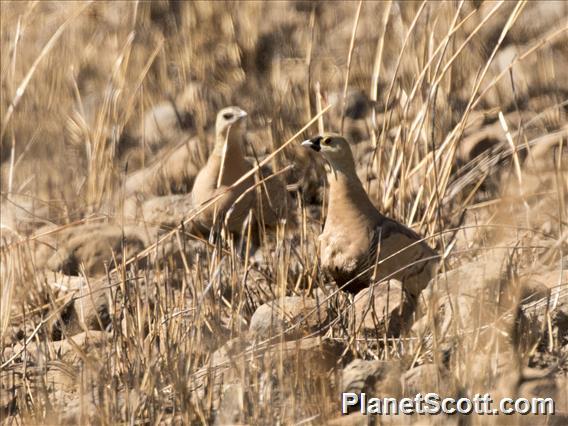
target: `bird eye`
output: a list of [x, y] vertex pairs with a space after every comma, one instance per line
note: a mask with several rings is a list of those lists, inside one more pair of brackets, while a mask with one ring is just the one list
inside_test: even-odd
[[322, 140], [322, 143], [326, 145], [330, 144], [329, 143], [329, 138], [326, 138]]
[[224, 115], [223, 113], [223, 118], [227, 120], [229, 120], [233, 118], [233, 114], [231, 113], [225, 113]]

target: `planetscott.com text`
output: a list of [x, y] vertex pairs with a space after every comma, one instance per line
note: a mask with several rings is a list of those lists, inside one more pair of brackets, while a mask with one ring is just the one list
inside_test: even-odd
[[476, 394], [471, 398], [463, 397], [458, 399], [454, 398], [442, 398], [436, 393], [417, 394], [412, 398], [402, 398], [398, 399], [386, 397], [381, 398], [369, 396], [365, 393], [342, 393], [342, 414], [359, 411], [363, 414], [395, 415], [400, 414], [474, 414], [489, 415], [536, 414], [545, 415], [554, 414], [555, 404], [553, 398], [504, 398], [494, 401], [490, 394]]

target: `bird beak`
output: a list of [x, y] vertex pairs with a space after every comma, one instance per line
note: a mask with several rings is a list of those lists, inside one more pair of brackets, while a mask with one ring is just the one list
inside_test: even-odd
[[238, 113], [238, 118], [240, 119], [244, 118], [248, 116], [248, 113], [246, 111], [242, 110], [241, 109]]
[[317, 152], [320, 152], [321, 148], [320, 142], [321, 138], [320, 137], [316, 137], [316, 138], [309, 139], [302, 142], [301, 145], [304, 146], [308, 147], [312, 149]]

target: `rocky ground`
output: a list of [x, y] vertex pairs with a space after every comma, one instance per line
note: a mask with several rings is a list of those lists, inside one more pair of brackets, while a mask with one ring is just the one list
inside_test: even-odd
[[[3, 424], [215, 423], [220, 424], [564, 424], [568, 422], [568, 61], [568, 5], [562, 2], [361, 3], [333, 3], [288, 2], [196, 3], [161, 1], [133, 3], [2, 2], [1, 170], [2, 188], [0, 415]], [[352, 297], [342, 292], [319, 268], [317, 242], [326, 214], [325, 164], [298, 143], [322, 129], [342, 132], [351, 140], [360, 177], [377, 208], [423, 234], [442, 257], [439, 272], [415, 302], [407, 299], [398, 281], [383, 282]], [[197, 235], [191, 221], [196, 209], [189, 196], [196, 176], [211, 152], [216, 111], [229, 104], [248, 111], [247, 155], [256, 162], [286, 145], [269, 163], [272, 172], [280, 173], [291, 197], [290, 220], [271, 230], [253, 222], [241, 235]], [[342, 391], [398, 398], [431, 392], [454, 398], [490, 393], [492, 397], [553, 397], [557, 403], [555, 416], [388, 416], [372, 420], [356, 412], [340, 415]], [[316, 123], [301, 131], [316, 114], [333, 104]]]

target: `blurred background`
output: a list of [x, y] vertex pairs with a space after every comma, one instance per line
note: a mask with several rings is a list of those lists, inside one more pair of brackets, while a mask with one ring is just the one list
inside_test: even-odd
[[[530, 395], [527, 376], [566, 397], [567, 343], [568, 147], [568, 5], [565, 1], [333, 2], [285, 1], [259, 2], [194, 2], [160, 0], [103, 2], [1, 1], [1, 115], [2, 335], [2, 412], [9, 424], [42, 423], [61, 405], [60, 422], [120, 422], [321, 423], [338, 416], [339, 393], [351, 359], [395, 364], [373, 364], [375, 388], [395, 394], [423, 387], [439, 389], [443, 381], [452, 395], [479, 389]], [[340, 295], [329, 296], [324, 278], [317, 275], [315, 244], [325, 216], [325, 164], [298, 143], [322, 130], [344, 133], [352, 145], [360, 177], [377, 208], [419, 232], [444, 256], [442, 271], [462, 271], [447, 278], [459, 288], [433, 308], [426, 322], [412, 329], [413, 340], [388, 341], [401, 333], [367, 326], [347, 312], [357, 304]], [[262, 159], [287, 142], [324, 108], [333, 106], [271, 161], [273, 172], [294, 165], [283, 174], [300, 227], [287, 229], [266, 248], [283, 255], [256, 254], [246, 263], [236, 247], [228, 247], [230, 263], [209, 299], [199, 295], [213, 279], [221, 255], [206, 247], [184, 267], [147, 262], [144, 273], [127, 269], [104, 284], [119, 286], [123, 294], [102, 300], [108, 321], [94, 320], [90, 326], [80, 312], [75, 292], [96, 276], [102, 284], [113, 260], [108, 245], [116, 249], [115, 267], [136, 255], [188, 215], [183, 201], [213, 147], [216, 111], [231, 104], [248, 111], [246, 155]], [[276, 297], [315, 297], [319, 288], [338, 320], [320, 333], [326, 339], [324, 373], [282, 361], [283, 352], [267, 349], [258, 365], [230, 364], [231, 387], [213, 387], [213, 353], [239, 353], [239, 341], [228, 348], [223, 342], [241, 336], [257, 307]], [[94, 350], [88, 339], [61, 349], [64, 336], [95, 329], [100, 333]], [[149, 291], [127, 298], [127, 274], [142, 274]], [[323, 346], [305, 338], [286, 350], [301, 358]], [[52, 260], [75, 237], [74, 266]], [[204, 306], [191, 321], [179, 314], [163, 331], [164, 314], [195, 309]], [[109, 239], [90, 249], [78, 236]], [[25, 345], [34, 342], [38, 357], [25, 357]], [[258, 283], [275, 290], [249, 296]], [[388, 371], [413, 379], [400, 385]], [[449, 308], [455, 304], [465, 307], [461, 317]], [[452, 336], [439, 337], [440, 323]], [[407, 373], [425, 365], [434, 370]], [[67, 284], [70, 275], [84, 281]], [[199, 250], [183, 248], [190, 257]], [[117, 226], [103, 233], [101, 226]]]

